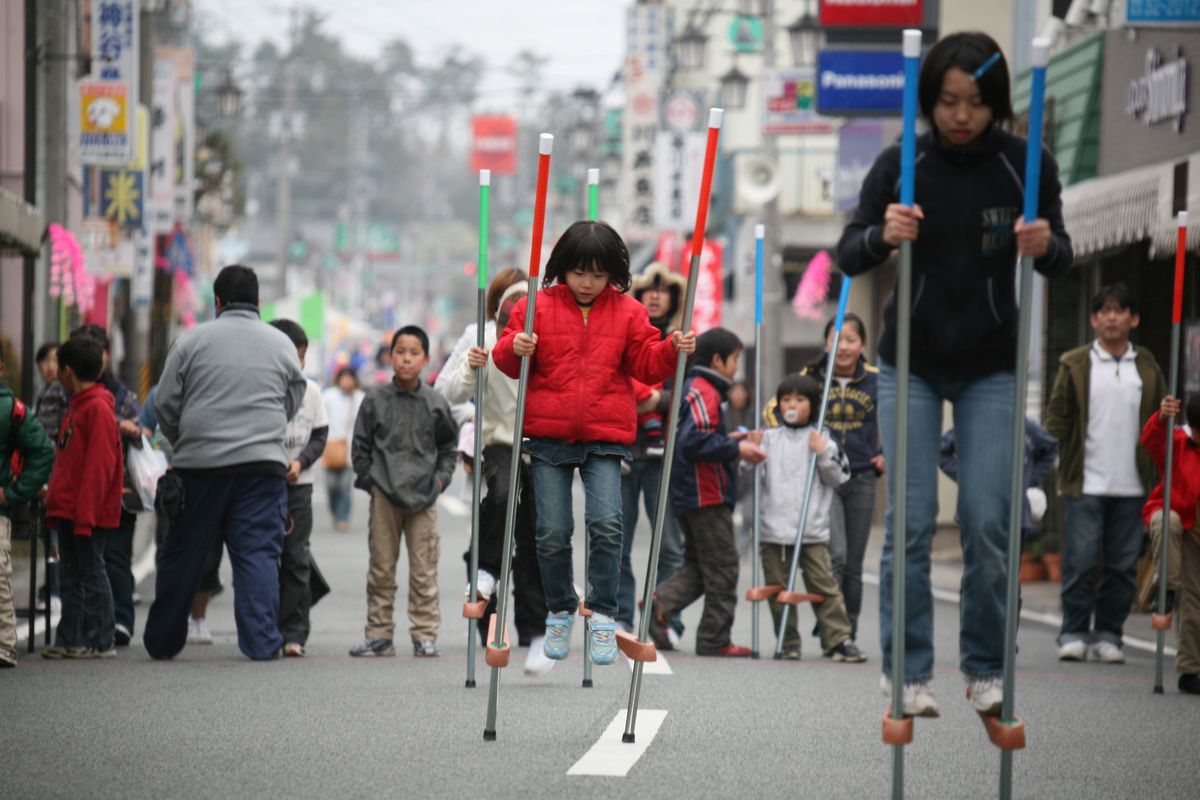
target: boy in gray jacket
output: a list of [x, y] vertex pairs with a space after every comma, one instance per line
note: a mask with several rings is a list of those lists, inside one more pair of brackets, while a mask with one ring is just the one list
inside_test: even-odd
[[408, 613], [415, 657], [438, 656], [436, 641], [440, 617], [438, 602], [437, 570], [440, 548], [437, 525], [436, 499], [451, 481], [456, 461], [457, 427], [445, 397], [420, 381], [420, 374], [430, 361], [428, 335], [418, 326], [404, 326], [393, 336], [390, 355], [395, 375], [391, 383], [373, 388], [364, 398], [356, 420], [351, 449], [351, 461], [356, 476], [355, 485], [371, 494], [369, 530], [368, 619], [364, 642], [350, 650], [350, 656], [395, 656], [393, 607], [396, 590], [395, 576], [401, 536], [406, 538], [410, 564]]
[[[824, 601], [814, 604], [824, 655], [838, 662], [861, 662], [867, 659], [851, 640], [851, 627], [842, 595], [833, 574], [829, 551], [830, 511], [834, 488], [850, 478], [848, 461], [828, 432], [819, 432], [812, 423], [812, 416], [821, 406], [821, 386], [808, 376], [790, 375], [780, 383], [776, 395], [781, 426], [764, 431], [762, 445], [768, 456], [762, 474], [760, 548], [765, 584], [787, 585], [810, 455], [815, 452], [817, 473], [806, 518], [799, 561], [807, 592], [823, 595]], [[782, 652], [784, 660], [800, 660], [801, 644], [795, 613], [789, 615]], [[772, 597], [770, 607], [777, 629], [783, 606]]]

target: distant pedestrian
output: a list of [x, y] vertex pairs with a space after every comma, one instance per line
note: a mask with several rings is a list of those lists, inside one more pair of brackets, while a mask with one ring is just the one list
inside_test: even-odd
[[103, 369], [102, 346], [93, 338], [77, 334], [59, 348], [60, 379], [72, 398], [56, 442], [58, 451], [46, 498], [46, 519], [59, 533], [62, 574], [63, 609], [53, 645], [42, 651], [45, 658], [105, 658], [114, 656], [113, 596], [105, 566], [105, 547], [101, 537], [111, 535], [121, 521], [121, 499], [123, 480], [123, 453], [114, 413], [114, 397], [100, 382]]
[[685, 563], [671, 578], [659, 586], [652, 613], [651, 630], [656, 646], [665, 650], [672, 649], [665, 630], [670, 618], [703, 596], [704, 609], [696, 635], [696, 654], [705, 656], [748, 657], [751, 649], [731, 643], [731, 632], [736, 610], [739, 557], [731, 516], [736, 496], [736, 470], [739, 459], [754, 464], [766, 460], [759, 432], [729, 432], [722, 404], [738, 368], [743, 347], [737, 335], [723, 328], [712, 328], [699, 337], [681, 394], [681, 414], [670, 484], [670, 505], [684, 536]]
[[38, 493], [49, 478], [54, 461], [54, 445], [40, 425], [4, 383], [5, 366], [4, 355], [0, 351], [0, 668], [16, 666], [16, 644], [15, 609], [10, 580], [12, 568], [11, 551], [11, 514], [16, 506], [30, 502]]
[[569, 227], [552, 249], [537, 298], [532, 337], [524, 333], [529, 298], [519, 301], [491, 356], [496, 364], [509, 377], [519, 377], [522, 357], [530, 357], [524, 450], [532, 456], [539, 561], [548, 609], [543, 652], [557, 661], [568, 656], [572, 628], [580, 600], [574, 587], [571, 542], [574, 530], [571, 485], [577, 468], [586, 491], [585, 519], [590, 547], [585, 605], [592, 611], [590, 655], [598, 666], [616, 661], [616, 621], [622, 540], [621, 465], [636, 437], [636, 406], [633, 379], [653, 386], [671, 374], [679, 351], [691, 352], [695, 336], [676, 331], [666, 338], [651, 324], [645, 307], [626, 294], [631, 282], [628, 251], [618, 232], [603, 222], [578, 221]]
[[259, 320], [257, 275], [248, 267], [233, 265], [222, 268], [213, 285], [218, 318], [183, 333], [171, 347], [159, 384], [156, 406], [159, 426], [174, 448], [171, 474], [179, 478], [183, 496], [182, 509], [173, 520], [158, 565], [155, 597], [142, 639], [151, 658], [172, 659], [185, 647], [189, 613], [213, 541], [227, 545], [234, 571], [234, 607], [240, 651], [253, 660], [277, 659], [284, 643], [278, 627], [280, 559], [287, 518], [287, 455], [283, 446], [288, 422], [302, 406], [306, 385], [294, 345], [284, 334]]
[[350, 440], [353, 434], [354, 422], [364, 397], [355, 371], [347, 366], [337, 370], [333, 385], [325, 389], [322, 395], [329, 424], [329, 438], [322, 459], [322, 465], [325, 470], [329, 506], [336, 530], [343, 532], [349, 531], [352, 511], [353, 473], [350, 463]]
[[[310, 585], [313, 567], [310, 543], [313, 526], [312, 499], [313, 488], [312, 465], [318, 460], [325, 449], [329, 426], [320, 388], [314, 380], [307, 379], [304, 397], [300, 408], [288, 423], [284, 444], [289, 464], [286, 477], [289, 515], [291, 527], [285, 536], [280, 566], [280, 596], [279, 629], [285, 641], [283, 653], [285, 657], [303, 657], [311, 627], [310, 613], [313, 600]], [[293, 320], [278, 319], [269, 324], [285, 333], [295, 346], [302, 370], [309, 342], [303, 328]]]
[[396, 591], [396, 570], [402, 538], [406, 541], [409, 560], [408, 614], [414, 656], [429, 657], [440, 655], [436, 643], [440, 621], [437, 575], [440, 546], [436, 500], [453, 478], [458, 430], [445, 397], [421, 381], [421, 373], [429, 363], [429, 340], [424, 330], [411, 324], [396, 331], [391, 344], [392, 382], [373, 387], [365, 397], [355, 423], [351, 454], [357, 486], [371, 495], [369, 531], [370, 566], [367, 579], [368, 617], [365, 641], [350, 650], [352, 656], [395, 656], [393, 610]]
[[[58, 378], [57, 351], [59, 344], [56, 340], [41, 344], [35, 353], [35, 361], [42, 380], [42, 385], [34, 399], [33, 415], [42, 426], [51, 444], [56, 440], [69, 400], [66, 392]], [[38, 589], [37, 610], [44, 611], [48, 602], [54, 613], [61, 613], [60, 580], [60, 561], [58, 549], [57, 534], [51, 531], [47, 547], [46, 577], [44, 585]], [[39, 509], [44, 518], [44, 505]]]
[[1166, 394], [1166, 382], [1150, 349], [1132, 346], [1131, 335], [1141, 322], [1135, 297], [1127, 287], [1119, 283], [1102, 288], [1092, 300], [1090, 322], [1096, 334], [1095, 341], [1062, 354], [1045, 418], [1046, 430], [1060, 442], [1057, 489], [1064, 498], [1065, 523], [1062, 591], [1063, 620], [1058, 640], [1059, 660], [1124, 663], [1123, 629], [1136, 593], [1137, 560], [1144, 540], [1142, 510], [1146, 497], [1156, 483], [1156, 470], [1150, 454], [1140, 447], [1140, 434]]

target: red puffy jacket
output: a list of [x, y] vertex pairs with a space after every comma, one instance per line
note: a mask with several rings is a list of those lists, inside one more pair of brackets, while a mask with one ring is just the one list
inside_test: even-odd
[[[555, 285], [538, 292], [534, 328], [539, 341], [531, 363], [523, 434], [529, 437], [554, 439], [567, 442], [610, 442], [629, 446], [636, 440], [636, 408], [633, 379], [649, 384], [660, 383], [674, 372], [677, 352], [669, 339], [661, 339], [661, 332], [650, 323], [644, 305], [610, 286], [595, 299], [586, 321], [568, 286]], [[491, 356], [498, 369], [513, 378], [519, 377], [521, 359], [513, 352], [513, 337], [524, 330], [527, 298], [519, 300]]]
[[[1176, 427], [1174, 431], [1173, 468], [1171, 499], [1171, 509], [1180, 515], [1184, 531], [1194, 529], [1197, 517], [1197, 504], [1200, 499], [1200, 449], [1183, 427]], [[1141, 443], [1151, 457], [1160, 475], [1164, 473], [1166, 453], [1166, 438], [1167, 424], [1160, 411], [1156, 411], [1148, 420], [1141, 435]], [[1160, 479], [1144, 505], [1143, 518], [1148, 528], [1153, 514], [1163, 508], [1164, 482]]]
[[46, 518], [66, 520], [74, 523], [74, 535], [89, 536], [94, 528], [115, 528], [120, 524], [123, 477], [123, 452], [114, 411], [115, 403], [113, 395], [101, 384], [97, 384], [71, 397], [67, 414], [63, 421], [57, 440], [58, 453], [51, 476], [46, 501]]

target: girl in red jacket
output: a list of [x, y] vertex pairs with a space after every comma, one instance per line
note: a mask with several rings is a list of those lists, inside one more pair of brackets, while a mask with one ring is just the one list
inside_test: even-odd
[[567, 657], [578, 596], [574, 588], [571, 541], [574, 525], [571, 488], [576, 467], [585, 487], [585, 520], [590, 541], [587, 607], [593, 612], [591, 654], [595, 664], [611, 664], [616, 659], [615, 620], [622, 539], [620, 467], [637, 435], [633, 380], [655, 385], [672, 374], [679, 352], [692, 353], [695, 348], [695, 334], [675, 331], [666, 340], [650, 322], [644, 306], [625, 294], [631, 282], [628, 251], [619, 234], [604, 222], [578, 221], [563, 234], [550, 255], [536, 304], [533, 336], [524, 335], [527, 300], [519, 301], [491, 356], [499, 369], [511, 377], [519, 376], [521, 357], [531, 357], [522, 448], [532, 456], [538, 557], [549, 614], [546, 621], [545, 654], [555, 660]]

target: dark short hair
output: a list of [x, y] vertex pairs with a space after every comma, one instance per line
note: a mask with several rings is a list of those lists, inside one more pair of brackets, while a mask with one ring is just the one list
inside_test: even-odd
[[82, 336], [93, 340], [100, 344], [103, 351], [107, 352], [111, 352], [111, 344], [109, 336], [102, 326], [95, 324], [86, 324], [76, 328], [69, 333], [71, 338]]
[[998, 53], [1000, 57], [975, 79], [982, 103], [991, 109], [993, 121], [1001, 124], [1011, 121], [1013, 114], [1010, 91], [1010, 77], [1008, 65], [998, 44], [986, 33], [973, 31], [954, 33], [944, 37], [934, 44], [925, 57], [920, 72], [918, 87], [919, 103], [922, 115], [932, 123], [934, 107], [942, 90], [945, 73], [952, 68], [957, 68], [971, 75]]
[[310, 344], [306, 334], [301, 325], [294, 321], [289, 319], [277, 319], [268, 323], [272, 326], [283, 332], [292, 342], [297, 349], [304, 348]]
[[60, 368], [69, 367], [78, 379], [91, 382], [97, 381], [102, 373], [103, 363], [103, 351], [101, 343], [90, 336], [82, 335], [77, 335], [72, 337], [58, 348], [58, 357]]
[[[856, 314], [852, 312], [846, 312], [843, 317], [843, 328], [846, 323], [854, 323], [859, 329], [860, 338], [865, 342], [867, 335], [864, 321]], [[831, 317], [827, 322], [824, 329], [823, 340], [827, 340], [832, 329], [836, 321], [836, 317]]]
[[819, 412], [823, 389], [822, 385], [811, 377], [797, 373], [793, 373], [785, 377], [780, 383], [776, 392], [777, 407], [785, 396], [797, 395], [807, 398], [810, 403], [810, 422], [814, 422]]
[[421, 342], [424, 353], [428, 356], [430, 351], [428, 335], [421, 327], [414, 325], [407, 325], [397, 330], [393, 336], [389, 352], [394, 351], [397, 345], [399, 338], [406, 335], [415, 337]]
[[348, 375], [355, 381], [356, 387], [358, 384], [358, 376], [353, 368], [345, 366], [338, 369], [334, 377], [334, 384], [340, 383], [341, 377]]
[[53, 341], [42, 344], [37, 350], [35, 354], [35, 363], [41, 364], [47, 360], [53, 351], [54, 352], [59, 347], [59, 343], [57, 341]]
[[727, 359], [732, 355], [743, 350], [743, 344], [737, 335], [727, 329], [719, 327], [706, 331], [698, 337], [696, 349], [689, 362], [689, 366], [710, 367], [714, 356], [719, 356], [723, 359]]
[[1123, 283], [1119, 282], [1102, 287], [1093, 298], [1091, 306], [1091, 313], [1096, 314], [1109, 302], [1114, 302], [1122, 310], [1127, 310], [1132, 314], [1139, 314], [1137, 301], [1131, 290]]
[[622, 293], [628, 291], [631, 281], [628, 249], [621, 237], [611, 226], [604, 222], [580, 220], [574, 223], [567, 229], [555, 244], [545, 268], [542, 286], [548, 286], [556, 282], [565, 284], [565, 274], [579, 267], [592, 268], [608, 275], [609, 283]]
[[485, 301], [486, 320], [493, 320], [497, 317], [502, 297], [511, 286], [519, 282], [528, 280], [528, 276], [525, 271], [517, 268], [507, 268], [496, 274], [487, 291]]
[[258, 305], [259, 301], [259, 286], [257, 276], [251, 268], [238, 264], [225, 266], [220, 272], [214, 282], [213, 287], [214, 296], [224, 305], [239, 303]]

